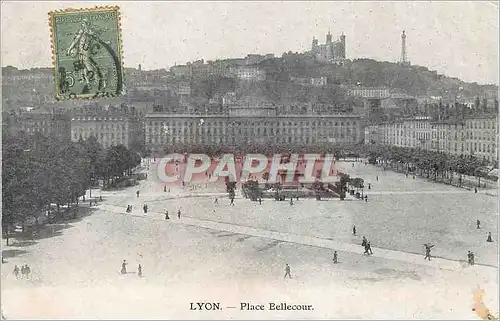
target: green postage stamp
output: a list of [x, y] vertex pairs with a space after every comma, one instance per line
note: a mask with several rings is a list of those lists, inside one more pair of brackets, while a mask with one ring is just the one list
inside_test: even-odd
[[68, 9], [50, 12], [49, 21], [51, 32], [56, 99], [61, 100], [77, 98], [89, 98], [114, 97], [124, 94], [124, 89], [121, 30], [119, 8], [114, 7], [99, 7], [88, 9]]

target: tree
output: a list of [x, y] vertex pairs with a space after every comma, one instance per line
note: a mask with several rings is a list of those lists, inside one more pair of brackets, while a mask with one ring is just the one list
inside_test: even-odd
[[243, 184], [243, 188], [246, 190], [247, 194], [252, 201], [255, 201], [262, 197], [262, 192], [257, 181], [249, 180]]

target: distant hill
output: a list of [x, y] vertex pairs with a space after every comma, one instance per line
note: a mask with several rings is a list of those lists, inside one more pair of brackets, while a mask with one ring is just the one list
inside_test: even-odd
[[[307, 102], [352, 106], [353, 102], [344, 100], [344, 87], [359, 85], [365, 87], [385, 87], [417, 97], [441, 96], [444, 101], [452, 101], [457, 97], [498, 99], [498, 86], [464, 82], [459, 79], [445, 76], [421, 66], [404, 66], [389, 62], [381, 62], [370, 59], [347, 60], [341, 65], [321, 63], [309, 55], [289, 52], [279, 57], [264, 60], [258, 64], [266, 70], [267, 80], [259, 83], [249, 84], [228, 78], [206, 76], [198, 79], [194, 78], [190, 81], [193, 95], [207, 99], [231, 91], [237, 92], [238, 96], [253, 95], [261, 96], [278, 103]], [[4, 106], [13, 106], [35, 101], [50, 101], [53, 97], [54, 89], [52, 68], [33, 68], [29, 70], [21, 70], [11, 66], [2, 67], [3, 83], [2, 82]], [[172, 81], [167, 70], [141, 71], [131, 68], [125, 68], [125, 77], [131, 90], [133, 85], [130, 81], [166, 83]], [[329, 86], [325, 88], [298, 85], [289, 80], [294, 77], [304, 79], [322, 77], [327, 77]]]
[[300, 77], [316, 77], [327, 76], [329, 84], [351, 86], [360, 85], [364, 87], [386, 87], [398, 90], [413, 96], [441, 96], [445, 99], [453, 99], [458, 96], [467, 97], [483, 97], [492, 98], [497, 97], [498, 85], [480, 85], [476, 83], [468, 83], [455, 78], [445, 76], [421, 66], [404, 66], [390, 62], [381, 62], [370, 59], [356, 59], [352, 61], [347, 60], [343, 65], [321, 63], [306, 54], [299, 54], [289, 53], [280, 58], [269, 59], [259, 64], [267, 71], [268, 79], [282, 80], [289, 79], [289, 76]]

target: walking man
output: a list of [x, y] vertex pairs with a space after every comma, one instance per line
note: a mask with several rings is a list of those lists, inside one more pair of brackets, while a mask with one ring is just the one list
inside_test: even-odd
[[493, 242], [492, 239], [491, 232], [488, 233], [487, 242]]
[[234, 206], [235, 204], [234, 203], [234, 199], [232, 196], [231, 200], [230, 205]]
[[480, 229], [480, 221], [478, 218], [476, 222], [477, 225], [477, 229]]
[[333, 263], [336, 264], [338, 263], [338, 256], [337, 251], [334, 251], [333, 259]]
[[127, 263], [126, 260], [123, 260], [121, 270], [121, 274], [125, 274], [127, 273], [126, 268]]
[[288, 276], [291, 280], [291, 275], [290, 268], [288, 264], [286, 264], [285, 271], [284, 279], [285, 278]]
[[363, 236], [362, 243], [361, 245], [364, 247], [366, 247], [367, 243], [368, 243], [366, 238], [367, 237]]
[[356, 227], [354, 224], [352, 231], [354, 236], [356, 236]]
[[181, 213], [180, 209], [179, 208], [177, 215], [179, 220], [181, 217]]
[[263, 204], [262, 203], [262, 199], [260, 197], [259, 199], [259, 205]]
[[370, 255], [369, 250], [368, 242], [367, 241], [364, 245], [365, 250], [363, 254]]
[[216, 196], [214, 203], [214, 204], [218, 204], [218, 199]]
[[30, 268], [26, 263], [25, 268], [26, 278], [29, 279], [30, 272], [31, 272]]
[[470, 266], [472, 265], [471, 252], [472, 251], [468, 251], [467, 257], [468, 261], [468, 265]]
[[377, 182], [379, 179], [377, 174], [376, 179]]
[[140, 193], [140, 192], [138, 189], [136, 192], [137, 197], [139, 197]]
[[424, 244], [426, 252], [424, 259], [428, 259], [429, 261], [431, 260], [431, 256], [430, 251], [431, 253], [431, 248], [435, 246], [434, 245], [428, 244]]
[[138, 276], [141, 277], [143, 276], [142, 271], [142, 267], [140, 263], [138, 266]]
[[470, 252], [470, 261], [471, 261], [470, 265], [474, 265], [475, 263], [475, 256], [473, 252]]
[[17, 280], [18, 278], [19, 280], [19, 274], [20, 270], [18, 266], [16, 264], [13, 271], [13, 273]]
[[169, 220], [169, 217], [168, 210], [165, 210], [165, 220]]
[[367, 244], [367, 248], [370, 254], [373, 254], [373, 252], [371, 248], [371, 242], [368, 242]]

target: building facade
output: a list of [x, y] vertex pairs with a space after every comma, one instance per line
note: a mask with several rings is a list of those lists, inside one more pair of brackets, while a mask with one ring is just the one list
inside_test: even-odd
[[59, 139], [68, 140], [70, 139], [70, 132], [71, 124], [69, 115], [65, 113], [60, 113], [38, 112], [35, 110], [31, 111], [18, 113], [3, 113], [3, 125], [8, 132], [14, 135], [22, 131], [31, 134], [38, 132], [48, 137], [55, 137]]
[[481, 159], [485, 159], [492, 163], [498, 163], [498, 116], [495, 114], [484, 114], [482, 115], [470, 116], [465, 119], [465, 136], [464, 153], [475, 156]]
[[413, 118], [402, 119], [369, 127], [369, 137], [365, 137], [365, 140], [386, 145], [401, 147], [429, 149], [431, 148], [431, 140], [432, 136], [431, 129], [431, 117], [411, 117]]
[[241, 80], [245, 80], [262, 81], [266, 79], [266, 74], [265, 70], [255, 65], [249, 65], [247, 66], [238, 66], [236, 69], [236, 77]]
[[154, 152], [159, 153], [186, 148], [193, 146], [207, 146], [218, 147], [223, 146], [242, 147], [246, 145], [277, 146], [305, 146], [313, 144], [325, 144], [358, 143], [364, 139], [361, 120], [359, 116], [351, 115], [311, 116], [305, 115], [267, 116], [237, 116], [213, 115], [190, 115], [155, 113], [146, 114], [145, 127], [146, 146]]
[[141, 119], [138, 114], [116, 111], [101, 111], [88, 113], [78, 112], [71, 116], [71, 139], [77, 142], [80, 138], [85, 140], [92, 136], [96, 138], [103, 148], [122, 144], [127, 147], [132, 148], [143, 145], [144, 137], [144, 133]]
[[326, 36], [326, 40], [325, 44], [320, 45], [317, 39], [313, 38], [312, 43], [311, 49], [311, 53], [316, 60], [324, 62], [333, 63], [342, 62], [346, 57], [346, 38], [344, 34], [341, 35], [339, 40], [335, 41], [332, 41], [332, 36], [330, 32]]
[[439, 152], [443, 152], [452, 155], [470, 155], [485, 160], [490, 164], [498, 166], [498, 119], [496, 114], [483, 114], [454, 119], [449, 119], [441, 121], [434, 121], [429, 117], [416, 117], [389, 122], [370, 126], [365, 129], [365, 142], [393, 146], [413, 148], [419, 148]]

